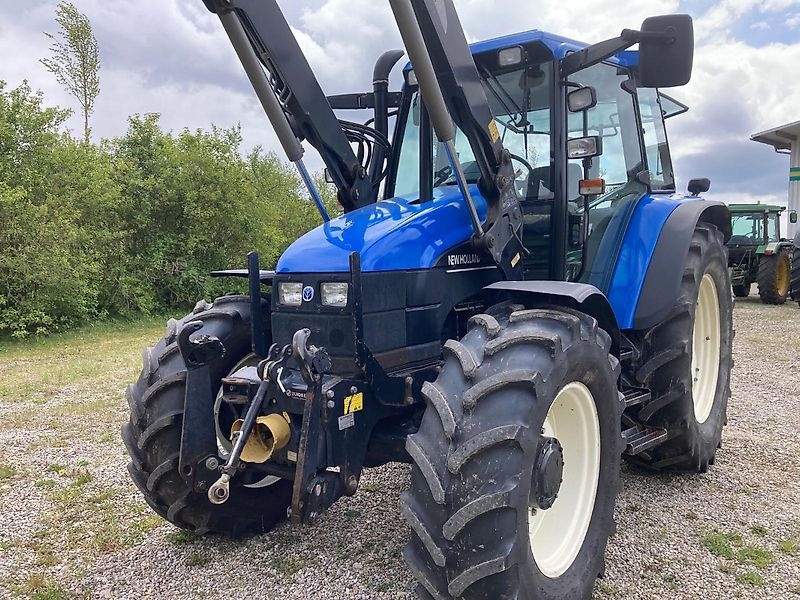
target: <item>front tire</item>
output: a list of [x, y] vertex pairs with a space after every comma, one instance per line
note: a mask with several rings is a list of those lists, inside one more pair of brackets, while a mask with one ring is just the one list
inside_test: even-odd
[[[146, 349], [143, 356], [144, 367], [137, 382], [129, 386], [126, 393], [130, 409], [130, 421], [122, 428], [122, 437], [131, 460], [128, 466], [129, 474], [149, 505], [160, 515], [178, 527], [201, 533], [219, 533], [235, 537], [268, 531], [285, 518], [291, 495], [291, 481], [273, 480], [270, 485], [237, 486], [223, 505], [210, 504], [206, 493], [194, 491], [183, 479], [178, 470], [186, 376], [186, 367], [177, 346], [177, 337], [184, 325], [190, 321], [201, 320], [205, 323], [201, 333], [218, 337], [225, 346], [226, 354], [208, 364], [215, 395], [223, 379], [250, 351], [250, 298], [243, 296], [227, 296], [218, 299], [211, 305], [200, 301], [194, 312], [177, 321], [172, 318], [168, 324], [166, 334], [153, 348]], [[215, 419], [214, 413], [209, 413], [208, 420]]]
[[[613, 513], [619, 482], [622, 401], [617, 386], [619, 363], [610, 353], [610, 339], [591, 316], [562, 309], [512, 310], [472, 318], [470, 330], [460, 342], [449, 340], [445, 346], [446, 362], [437, 380], [422, 387], [428, 405], [419, 432], [409, 437], [406, 446], [414, 461], [410, 488], [401, 495], [401, 510], [413, 530], [403, 554], [418, 583], [421, 598], [499, 599], [503, 598], [536, 599], [589, 598], [596, 578], [603, 573], [606, 542], [614, 530]], [[555, 437], [563, 447], [563, 481], [552, 506], [543, 500], [549, 487], [541, 483], [545, 455]]]
[[732, 365], [732, 306], [730, 275], [727, 266], [727, 253], [722, 234], [714, 225], [700, 222], [695, 229], [686, 261], [680, 295], [673, 310], [664, 321], [645, 331], [637, 332], [642, 355], [628, 375], [642, 386], [651, 389], [651, 401], [640, 407], [634, 407], [629, 416], [646, 425], [667, 430], [668, 440], [654, 449], [628, 458], [631, 462], [657, 470], [705, 472], [714, 461], [726, 419], [727, 402], [730, 395], [730, 373]]
[[762, 255], [759, 260], [758, 273], [757, 278], [759, 295], [763, 303], [777, 305], [784, 304], [790, 291], [791, 259], [788, 250], [783, 249], [770, 256]]
[[734, 285], [732, 289], [735, 296], [741, 298], [747, 297], [750, 295], [751, 287], [751, 283], [746, 284]]

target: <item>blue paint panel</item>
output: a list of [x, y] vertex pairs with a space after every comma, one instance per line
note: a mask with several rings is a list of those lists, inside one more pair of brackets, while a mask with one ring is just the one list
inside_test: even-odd
[[662, 229], [668, 218], [679, 204], [689, 201], [698, 201], [702, 198], [679, 195], [650, 195], [641, 199], [635, 209], [625, 233], [617, 262], [607, 296], [617, 319], [620, 329], [632, 328], [638, 302], [646, 274]]
[[[434, 190], [434, 200], [421, 204], [411, 204], [411, 198], [396, 198], [369, 205], [336, 218], [307, 233], [290, 245], [278, 261], [276, 268], [277, 273], [344, 272], [349, 271], [349, 256], [353, 251], [361, 254], [361, 267], [364, 272], [424, 269], [431, 268], [445, 252], [470, 238], [473, 231], [467, 208], [457, 186], [444, 186]], [[481, 221], [486, 218], [486, 202], [474, 186], [470, 186]]]

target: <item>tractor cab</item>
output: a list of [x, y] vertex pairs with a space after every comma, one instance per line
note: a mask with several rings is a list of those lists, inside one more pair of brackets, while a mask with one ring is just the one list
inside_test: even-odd
[[785, 208], [780, 206], [755, 204], [734, 204], [728, 206], [731, 213], [732, 235], [728, 243], [732, 255], [737, 250], [760, 246], [781, 241], [780, 228], [780, 217]]

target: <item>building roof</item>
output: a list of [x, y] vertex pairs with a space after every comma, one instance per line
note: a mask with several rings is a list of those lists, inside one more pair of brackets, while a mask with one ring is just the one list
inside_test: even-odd
[[751, 140], [773, 146], [777, 150], [791, 150], [792, 143], [800, 140], [800, 121], [798, 121], [759, 133], [753, 134]]

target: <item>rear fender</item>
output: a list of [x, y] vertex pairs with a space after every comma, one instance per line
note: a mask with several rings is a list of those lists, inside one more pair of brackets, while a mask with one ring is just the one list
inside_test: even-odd
[[731, 235], [730, 212], [723, 202], [699, 200], [680, 203], [671, 213], [661, 229], [658, 240], [648, 266], [634, 314], [633, 329], [642, 330], [652, 327], [663, 320], [674, 307], [679, 295], [683, 273], [692, 237], [698, 222], [705, 222], [715, 225], [723, 234], [725, 243], [729, 240]]
[[620, 332], [615, 315], [608, 300], [600, 290], [588, 284], [556, 281], [502, 281], [490, 285], [482, 289], [489, 305], [508, 300], [518, 302], [526, 306], [545, 304], [565, 307], [580, 311], [593, 317], [598, 321], [598, 325], [612, 337], [612, 352], [619, 357], [620, 341]]

